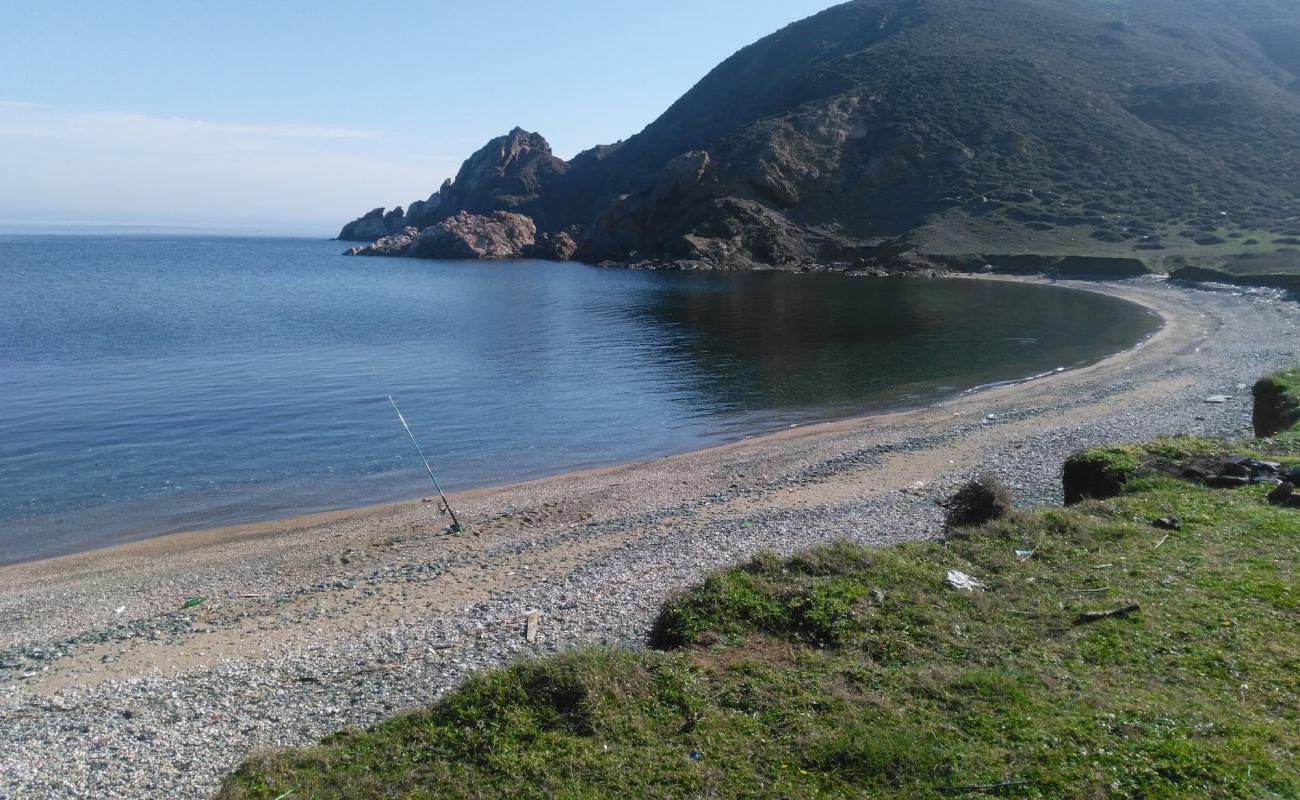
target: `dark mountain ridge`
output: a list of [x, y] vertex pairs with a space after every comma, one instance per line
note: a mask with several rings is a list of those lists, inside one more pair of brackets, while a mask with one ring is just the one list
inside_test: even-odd
[[539, 232], [535, 243], [510, 254], [602, 261], [657, 261], [730, 268], [799, 266], [826, 261], [853, 262], [907, 250], [935, 256], [980, 252], [1150, 256], [1266, 235], [1287, 236], [1300, 224], [1300, 5], [1278, 1], [1112, 0], [855, 0], [786, 27], [726, 59], [642, 132], [619, 144], [589, 149], [567, 162], [555, 156], [542, 136], [517, 129], [470, 156], [453, 181], [405, 210], [375, 211], [345, 227], [339, 238], [365, 241], [402, 233], [358, 250], [368, 253], [438, 253], [410, 246], [420, 233], [457, 218], [458, 231], [472, 231], [472, 219], [507, 212], [528, 217]]

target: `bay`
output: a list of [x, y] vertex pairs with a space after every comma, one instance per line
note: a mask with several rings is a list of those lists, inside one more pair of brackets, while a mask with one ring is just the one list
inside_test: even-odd
[[461, 489], [682, 452], [808, 421], [921, 405], [973, 388], [1092, 362], [1130, 346], [1159, 327], [1151, 313], [1111, 297], [1047, 286], [978, 281], [863, 279], [830, 274], [647, 272], [545, 262], [486, 263], [344, 258], [338, 242], [293, 238], [175, 235], [0, 235], [0, 564], [170, 532], [404, 499], [427, 493], [427, 479], [386, 398], [395, 396], [448, 488]]

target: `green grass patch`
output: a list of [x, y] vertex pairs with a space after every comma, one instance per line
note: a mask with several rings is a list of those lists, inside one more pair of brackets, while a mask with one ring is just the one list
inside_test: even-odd
[[[1300, 512], [1268, 505], [1262, 487], [1215, 491], [1164, 476], [1133, 476], [1119, 498], [1014, 516], [945, 540], [872, 549], [839, 543], [785, 559], [766, 553], [714, 576], [665, 605], [654, 638], [667, 650], [587, 649], [483, 673], [431, 708], [331, 737], [315, 747], [253, 757], [225, 783], [222, 799], [293, 798], [676, 797], [827, 797], [938, 798], [978, 785], [1004, 784], [993, 796], [1032, 798], [1267, 798], [1300, 796], [1297, 746], [1300, 742], [1300, 591], [1295, 582]], [[955, 592], [943, 580], [949, 568], [975, 575], [988, 587], [975, 593]], [[1128, 616], [1075, 626], [1076, 615], [1136, 603], [1141, 610]], [[1167, 457], [1213, 445], [1190, 439], [1147, 445]], [[1173, 513], [1183, 522], [1179, 532], [1156, 531], [1150, 521]]]
[[1120, 494], [1131, 481], [1140, 476], [1158, 474], [1178, 475], [1189, 465], [1234, 454], [1260, 456], [1266, 454], [1260, 447], [1216, 438], [1178, 436], [1166, 437], [1143, 443], [1113, 444], [1090, 447], [1073, 453], [1063, 466], [1063, 483], [1066, 505], [1072, 505], [1087, 499], [1106, 499]]
[[[915, 229], [908, 236], [920, 253], [952, 257], [972, 255], [972, 242], [978, 242], [981, 254], [1030, 253], [1041, 257], [1070, 256], [1141, 259], [1154, 273], [1172, 273], [1191, 267], [1180, 276], [1186, 279], [1296, 290], [1300, 276], [1300, 246], [1293, 243], [1296, 237], [1274, 230], [1248, 227], [1236, 228], [1219, 226], [1188, 231], [1188, 224], [1151, 224], [1149, 236], [1113, 242], [1096, 239], [1097, 228], [1090, 225], [1060, 227], [1047, 231], [1035, 231], [1022, 225], [948, 214]], [[1217, 243], [1197, 243], [1195, 239], [1209, 236]]]

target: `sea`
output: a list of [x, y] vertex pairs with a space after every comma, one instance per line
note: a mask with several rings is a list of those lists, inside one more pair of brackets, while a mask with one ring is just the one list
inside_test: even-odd
[[826, 274], [639, 271], [536, 261], [472, 262], [343, 257], [344, 243], [318, 238], [92, 231], [75, 233], [0, 233], [0, 563], [12, 563], [162, 534], [413, 498], [432, 493], [428, 476], [389, 399], [397, 404], [447, 490], [507, 483], [583, 468], [655, 458], [827, 419], [927, 405], [973, 389], [1084, 365], [1132, 346], [1160, 325], [1150, 312], [1112, 297], [1057, 287], [974, 280], [872, 279]]

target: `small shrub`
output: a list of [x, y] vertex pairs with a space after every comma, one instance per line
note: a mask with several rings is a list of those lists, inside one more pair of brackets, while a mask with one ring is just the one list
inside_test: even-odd
[[1006, 516], [1012, 511], [1012, 498], [1010, 490], [1001, 480], [994, 476], [986, 474], [970, 481], [964, 485], [950, 498], [943, 504], [946, 511], [946, 524], [948, 528], [977, 526]]

